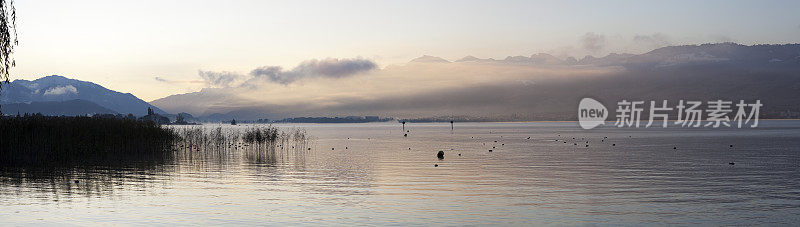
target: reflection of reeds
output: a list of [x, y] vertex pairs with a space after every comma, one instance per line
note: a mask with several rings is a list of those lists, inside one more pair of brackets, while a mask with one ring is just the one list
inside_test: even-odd
[[34, 116], [30, 117], [0, 117], [0, 183], [49, 191], [56, 195], [75, 193], [89, 195], [96, 193], [106, 194], [123, 184], [141, 182], [143, 188], [150, 184], [145, 180], [139, 179], [142, 175], [160, 175], [171, 168], [201, 167], [209, 163], [219, 167], [238, 164], [233, 161], [239, 158], [248, 164], [273, 165], [287, 156], [304, 157], [309, 138], [303, 129], [294, 129], [284, 132], [272, 126], [229, 127], [189, 126], [160, 126], [151, 122], [138, 121], [130, 119], [83, 117], [56, 117]]
[[172, 166], [166, 165], [141, 165], [133, 167], [82, 167], [31, 167], [3, 168], [0, 172], [0, 180], [3, 186], [8, 185], [19, 188], [28, 188], [27, 192], [20, 194], [22, 196], [29, 196], [28, 193], [34, 192], [45, 194], [34, 196], [45, 200], [58, 201], [62, 199], [70, 200], [72, 196], [81, 195], [88, 197], [94, 195], [111, 196], [116, 188], [127, 188], [137, 190], [141, 190], [152, 187], [153, 183], [165, 177], [160, 174], [171, 170]]
[[77, 193], [89, 195], [95, 193], [108, 193], [118, 184], [124, 184], [128, 172], [161, 172], [165, 165], [173, 162], [173, 153], [170, 148], [176, 138], [172, 129], [160, 126], [148, 121], [139, 121], [132, 119], [89, 117], [52, 117], [36, 115], [27, 117], [0, 117], [0, 178], [3, 184], [17, 185], [39, 190], [52, 192], [56, 195]]

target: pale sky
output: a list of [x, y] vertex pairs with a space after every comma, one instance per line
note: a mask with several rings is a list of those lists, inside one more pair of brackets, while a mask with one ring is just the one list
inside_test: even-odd
[[[291, 68], [308, 59], [341, 58], [362, 58], [371, 60], [383, 67], [393, 64], [402, 64], [421, 55], [431, 55], [453, 60], [469, 55], [484, 58], [501, 58], [545, 52], [561, 57], [572, 56], [579, 58], [588, 54], [599, 56], [614, 52], [641, 53], [661, 46], [729, 41], [745, 44], [800, 43], [800, 1], [492, 1], [103, 1], [36, 1], [16, 0], [19, 40], [15, 56], [18, 66], [12, 70], [12, 79], [33, 79], [54, 74], [94, 82], [113, 90], [132, 93], [148, 102], [169, 95], [196, 91], [203, 87], [202, 83], [171, 84], [155, 81], [155, 77], [177, 81], [198, 81], [198, 70], [246, 73], [260, 66], [279, 66]], [[593, 34], [602, 41], [587, 49], [586, 37]]]

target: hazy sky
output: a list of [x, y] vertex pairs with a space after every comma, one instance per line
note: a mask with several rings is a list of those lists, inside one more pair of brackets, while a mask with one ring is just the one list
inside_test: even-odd
[[[12, 79], [33, 79], [53, 74], [95, 82], [113, 90], [131, 93], [147, 101], [174, 94], [196, 91], [208, 85], [201, 80], [200, 71], [243, 73], [262, 66], [279, 66], [290, 69], [309, 59], [340, 58], [357, 58], [373, 60], [382, 68], [392, 64], [401, 64], [425, 54], [453, 60], [469, 55], [484, 58], [503, 58], [510, 55], [529, 55], [540, 52], [550, 53], [559, 57], [592, 55], [599, 56], [614, 52], [639, 53], [666, 45], [732, 41], [744, 44], [800, 42], [800, 1], [491, 1], [101, 1], [36, 1], [16, 0], [19, 42], [16, 54], [17, 66], [13, 71]], [[183, 83], [158, 82], [155, 77]]]

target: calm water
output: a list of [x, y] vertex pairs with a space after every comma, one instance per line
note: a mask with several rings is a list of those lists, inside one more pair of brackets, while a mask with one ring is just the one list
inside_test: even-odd
[[[277, 125], [282, 128], [303, 127], [312, 137], [309, 150], [278, 151], [271, 157], [254, 157], [236, 152], [223, 154], [199, 151], [181, 155], [166, 163], [39, 172], [29, 170], [2, 173], [0, 187], [0, 225], [50, 224], [97, 225], [122, 224], [279, 225], [610, 225], [671, 224], [675, 225], [742, 224], [790, 225], [800, 223], [800, 121], [762, 121], [759, 129], [629, 129], [601, 128], [588, 131], [578, 129], [576, 123], [457, 123], [452, 133], [449, 124], [407, 124], [408, 137], [404, 137], [399, 124], [311, 124]], [[442, 161], [435, 156], [440, 149], [446, 153]]]

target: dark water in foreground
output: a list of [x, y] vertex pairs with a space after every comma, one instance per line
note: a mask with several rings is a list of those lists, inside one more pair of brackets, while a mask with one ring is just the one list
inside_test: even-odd
[[[311, 150], [276, 152], [276, 156], [255, 158], [236, 152], [223, 154], [200, 151], [181, 155], [166, 163], [32, 173], [6, 172], [0, 176], [0, 225], [48, 224], [52, 225], [187, 224], [212, 225], [392, 225], [638, 225], [643, 224], [712, 225], [792, 225], [800, 222], [800, 121], [762, 121], [758, 129], [627, 129], [603, 128], [587, 131], [578, 129], [575, 123], [456, 123], [455, 131], [451, 133], [449, 124], [408, 124], [409, 136], [404, 138], [399, 124], [313, 124], [277, 125], [282, 128], [303, 127], [312, 137]], [[436, 152], [445, 151], [445, 160], [437, 160]]]

